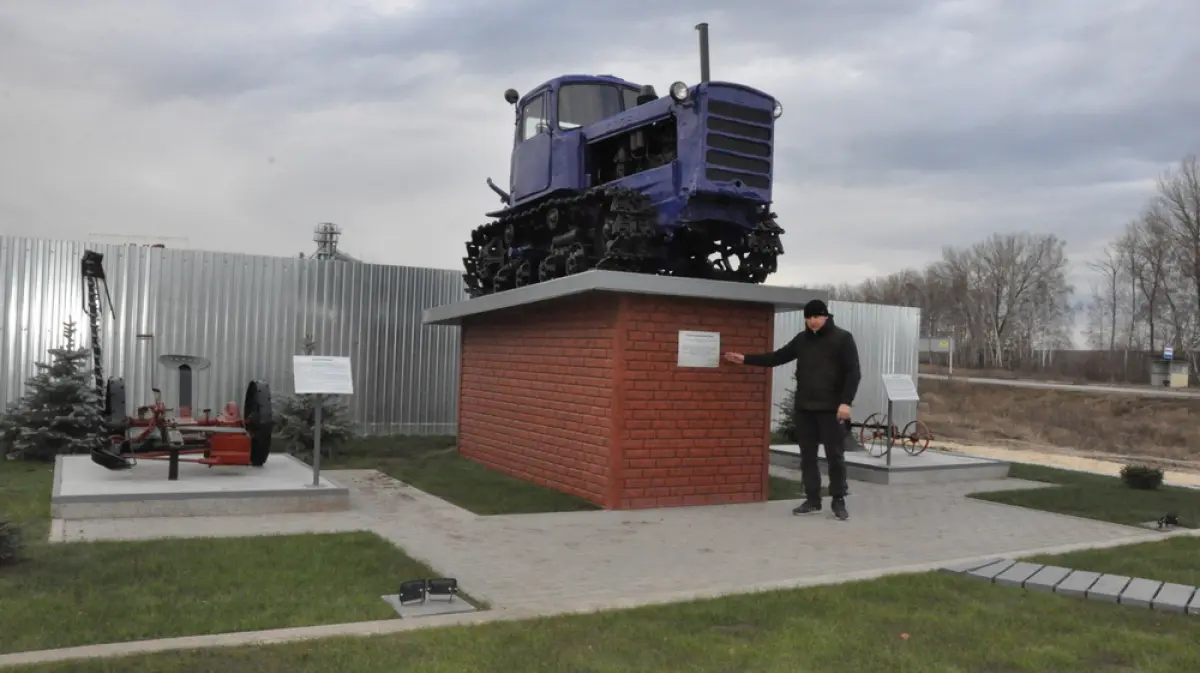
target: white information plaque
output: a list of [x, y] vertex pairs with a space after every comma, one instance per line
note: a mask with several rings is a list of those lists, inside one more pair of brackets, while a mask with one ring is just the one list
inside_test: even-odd
[[314, 394], [353, 395], [353, 390], [351, 362], [350, 357], [332, 356], [307, 356], [295, 355], [294, 360], [294, 386], [296, 394]]
[[893, 402], [916, 402], [920, 401], [917, 389], [913, 380], [910, 376], [902, 374], [884, 374], [882, 377], [888, 399]]
[[719, 366], [720, 352], [720, 332], [691, 331], [681, 330], [678, 335], [678, 345], [677, 366], [692, 368], [715, 368]]

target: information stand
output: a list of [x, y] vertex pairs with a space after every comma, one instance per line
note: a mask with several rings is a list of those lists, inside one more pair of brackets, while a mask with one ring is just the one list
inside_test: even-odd
[[312, 465], [313, 469], [312, 487], [319, 487], [321, 451], [322, 410], [324, 398], [328, 395], [353, 395], [353, 387], [351, 361], [349, 357], [330, 356], [297, 355], [293, 357], [294, 377], [294, 392], [299, 395], [313, 395], [315, 404], [314, 411], [314, 441]]
[[887, 396], [887, 441], [886, 463], [890, 468], [892, 451], [894, 440], [893, 432], [894, 422], [894, 413], [893, 404], [897, 402], [919, 402], [920, 398], [914, 381], [912, 377], [904, 374], [883, 374], [882, 378]]

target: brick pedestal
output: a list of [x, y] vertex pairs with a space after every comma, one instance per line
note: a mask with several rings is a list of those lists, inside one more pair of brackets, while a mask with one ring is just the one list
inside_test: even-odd
[[510, 475], [585, 498], [608, 509], [739, 503], [766, 500], [771, 406], [771, 370], [722, 363], [716, 368], [683, 368], [676, 366], [679, 330], [720, 332], [721, 351], [763, 352], [773, 347], [773, 315], [779, 308], [791, 310], [819, 294], [812, 291], [640, 276], [610, 272], [591, 272], [429, 311], [425, 322], [461, 324], [461, 365], [458, 446], [464, 456]]

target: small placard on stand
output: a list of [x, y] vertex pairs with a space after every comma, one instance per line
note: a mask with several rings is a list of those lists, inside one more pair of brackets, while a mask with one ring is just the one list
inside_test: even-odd
[[882, 374], [881, 377], [884, 384], [887, 401], [887, 448], [886, 463], [890, 468], [891, 462], [892, 448], [894, 440], [892, 429], [894, 425], [894, 413], [893, 404], [899, 402], [919, 402], [920, 400], [916, 385], [913, 377], [903, 374]]
[[883, 374], [882, 377], [887, 397], [890, 402], [919, 402], [920, 400], [916, 386], [911, 376], [903, 374]]
[[315, 404], [314, 416], [313, 481], [311, 487], [319, 487], [320, 471], [322, 419], [321, 414], [324, 398], [328, 395], [353, 395], [353, 377], [350, 357], [332, 356], [293, 355], [294, 390], [297, 395], [313, 395]]

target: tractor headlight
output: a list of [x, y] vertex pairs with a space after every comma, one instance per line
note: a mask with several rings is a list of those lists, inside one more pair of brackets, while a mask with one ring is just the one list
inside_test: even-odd
[[783, 108], [781, 103], [777, 99], [774, 104], [773, 113], [773, 118], [777, 119], [781, 117]]
[[688, 99], [689, 93], [688, 86], [683, 82], [677, 81], [670, 85], [669, 92], [670, 96], [677, 102], [681, 103]]

